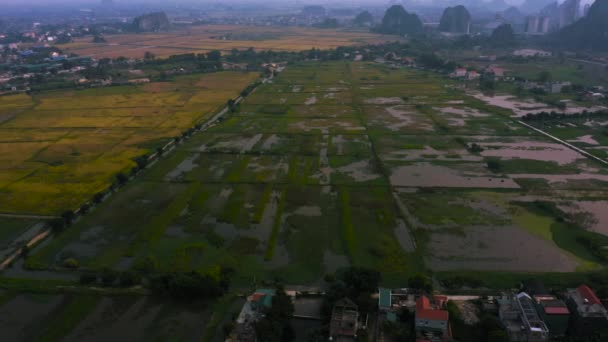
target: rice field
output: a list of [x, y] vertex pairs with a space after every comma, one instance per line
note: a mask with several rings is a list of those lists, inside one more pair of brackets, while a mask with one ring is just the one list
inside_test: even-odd
[[[210, 272], [220, 266], [234, 268], [236, 285], [263, 279], [282, 279], [289, 284], [319, 284], [325, 275], [350, 264], [380, 270], [387, 285], [401, 286], [411, 274], [427, 271], [465, 271], [572, 272], [601, 268], [601, 263], [578, 239], [585, 229], [565, 226], [559, 217], [568, 211], [589, 218], [585, 225], [603, 237], [601, 208], [607, 194], [600, 190], [608, 184], [608, 172], [602, 167], [516, 123], [504, 110], [489, 106], [452, 88], [450, 81], [430, 73], [405, 69], [393, 70], [374, 63], [329, 62], [308, 62], [290, 66], [271, 83], [262, 85], [222, 122], [177, 146], [175, 150], [62, 234], [32, 252], [25, 265], [37, 269], [62, 269], [63, 260], [74, 257], [84, 269], [129, 269], [148, 261], [162, 271], [174, 270]], [[538, 202], [554, 204], [559, 210], [549, 210]]]
[[314, 48], [319, 49], [329, 49], [341, 46], [347, 46], [373, 44], [403, 40], [396, 36], [388, 36], [363, 32], [353, 32], [342, 30], [321, 29], [298, 27], [274, 27], [223, 25], [204, 25], [190, 27], [186, 29], [164, 33], [126, 34], [105, 36], [107, 43], [92, 43], [92, 38], [82, 38], [68, 44], [57, 45], [64, 51], [82, 56], [89, 56], [97, 58], [114, 58], [118, 57], [137, 58], [142, 58], [147, 51], [161, 58], [188, 53], [204, 53], [213, 50], [219, 50], [227, 54], [234, 49], [243, 50], [248, 49], [298, 52]]
[[121, 172], [127, 173], [136, 165], [134, 159], [163, 145], [171, 139], [217, 111], [231, 98], [236, 98], [244, 88], [259, 76], [253, 73], [221, 72], [213, 74], [182, 76], [170, 83], [155, 83], [139, 86], [122, 86], [82, 90], [45, 92], [31, 96], [21, 95], [0, 97], [0, 133], [0, 213], [43, 215], [58, 215], [66, 210], [75, 210], [97, 193], [108, 188], [115, 180], [115, 175]]

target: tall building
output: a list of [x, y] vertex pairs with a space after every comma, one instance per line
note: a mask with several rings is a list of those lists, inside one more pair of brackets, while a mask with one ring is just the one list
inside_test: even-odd
[[565, 0], [559, 7], [559, 19], [560, 17], [559, 27], [562, 28], [572, 24], [579, 18], [580, 6], [580, 0]]
[[526, 18], [525, 33], [527, 34], [536, 35], [540, 35], [548, 33], [550, 28], [550, 18], [546, 16], [529, 16]]

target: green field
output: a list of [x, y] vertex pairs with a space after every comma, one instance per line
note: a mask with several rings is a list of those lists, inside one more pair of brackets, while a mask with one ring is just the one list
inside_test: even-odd
[[[235, 284], [250, 284], [254, 280], [279, 278], [290, 284], [318, 284], [326, 274], [351, 264], [381, 270], [385, 284], [399, 286], [411, 275], [423, 271], [448, 272], [456, 271], [569, 272], [597, 269], [602, 262], [574, 238], [582, 229], [555, 226], [560, 214], [538, 211], [524, 203], [542, 200], [566, 206], [584, 199], [591, 202], [604, 200], [607, 194], [594, 190], [608, 183], [604, 169], [512, 121], [503, 110], [494, 109], [451, 88], [451, 82], [429, 73], [402, 69], [392, 70], [372, 63], [308, 62], [289, 67], [270, 83], [261, 86], [243, 102], [237, 110], [219, 124], [179, 145], [174, 151], [73, 226], [31, 254], [25, 265], [38, 269], [63, 269], [63, 260], [75, 258], [83, 270], [110, 267], [123, 270], [151, 263], [159, 272], [168, 270], [213, 272], [220, 266], [235, 269]], [[497, 169], [490, 170], [487, 165], [489, 159], [497, 160]], [[469, 149], [474, 142], [484, 148], [481, 152]], [[587, 178], [580, 179], [580, 169], [586, 169]]]

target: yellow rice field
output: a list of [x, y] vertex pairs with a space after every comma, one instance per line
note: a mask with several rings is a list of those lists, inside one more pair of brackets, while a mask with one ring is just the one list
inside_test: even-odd
[[229, 52], [234, 49], [241, 50], [251, 48], [258, 50], [293, 51], [302, 51], [314, 48], [321, 49], [329, 49], [341, 46], [349, 46], [369, 44], [377, 44], [392, 41], [397, 41], [403, 39], [396, 36], [379, 35], [365, 32], [297, 27], [275, 27], [220, 25], [192, 26], [178, 31], [163, 33], [109, 35], [105, 37], [107, 43], [100, 44], [92, 43], [91, 38], [78, 39], [72, 43], [58, 46], [63, 50], [70, 53], [98, 58], [108, 57], [113, 58], [119, 57], [142, 58], [146, 52], [150, 52], [161, 58], [177, 54], [194, 53], [202, 53], [214, 50]]
[[63, 211], [76, 209], [96, 193], [105, 189], [112, 183], [119, 172], [127, 172], [135, 166], [133, 159], [165, 143], [212, 114], [258, 77], [258, 73], [221, 72], [219, 73], [178, 77], [174, 82], [153, 83], [139, 86], [126, 86], [70, 91], [54, 91], [30, 96], [24, 94], [0, 97], [0, 179], [0, 213], [56, 215]]

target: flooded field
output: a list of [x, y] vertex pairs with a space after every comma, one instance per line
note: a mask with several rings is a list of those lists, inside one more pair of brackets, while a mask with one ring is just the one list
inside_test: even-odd
[[[64, 261], [75, 258], [83, 269], [129, 269], [152, 259], [159, 270], [212, 272], [219, 266], [235, 269], [233, 284], [249, 284], [254, 280], [282, 278], [287, 284], [320, 284], [327, 274], [350, 265], [379, 269], [387, 283], [401, 286], [410, 275], [427, 270], [498, 270], [542, 272], [571, 272], [583, 267], [596, 267], [599, 262], [583, 250], [573, 232], [557, 225], [557, 218], [520, 203], [522, 197], [540, 193], [549, 198], [554, 191], [569, 190], [572, 212], [594, 211], [598, 221], [592, 221], [588, 229], [602, 233], [605, 221], [600, 206], [578, 198], [577, 193], [608, 183], [607, 171], [573, 150], [544, 137], [496, 112], [481, 102], [446, 86], [444, 78], [414, 70], [390, 70], [372, 63], [312, 62], [291, 66], [271, 82], [263, 85], [216, 125], [181, 144], [138, 178], [58, 237], [31, 252], [24, 265], [31, 268], [66, 271]], [[135, 325], [145, 326], [156, 314], [159, 307], [145, 303], [135, 303], [121, 314]], [[578, 133], [569, 139], [598, 148], [605, 142], [596, 135]], [[103, 299], [87, 322], [96, 322], [112, 301]], [[76, 341], [89, 330], [84, 323], [69, 337]], [[518, 111], [531, 110], [537, 103], [520, 103]], [[195, 316], [178, 318], [189, 324]], [[113, 338], [108, 332], [100, 331], [100, 337]], [[134, 314], [145, 306], [147, 314]], [[591, 201], [606, 204], [603, 198]]]
[[[53, 340], [74, 341], [144, 340], [177, 338], [182, 341], [200, 341], [205, 331], [205, 324], [211, 314], [207, 303], [196, 302], [192, 303], [179, 303], [142, 296], [121, 296], [115, 297], [107, 296], [67, 294], [63, 295], [29, 294], [18, 294], [0, 306], [0, 325], [3, 339], [7, 341]], [[75, 317], [75, 313], [81, 315]]]

